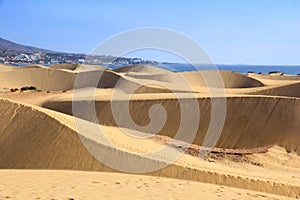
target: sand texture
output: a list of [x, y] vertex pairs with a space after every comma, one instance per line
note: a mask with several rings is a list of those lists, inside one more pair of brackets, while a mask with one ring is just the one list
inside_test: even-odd
[[[300, 197], [300, 81], [299, 76], [243, 74], [227, 71], [185, 72], [181, 73], [168, 71], [149, 66], [130, 66], [112, 70], [107, 68], [88, 65], [63, 64], [46, 67], [39, 65], [20, 67], [0, 65], [0, 170], [0, 199], [96, 199], [122, 199], [126, 193], [129, 199], [203, 199], [294, 199]], [[204, 147], [212, 143], [213, 138], [207, 138], [207, 132], [217, 133], [219, 124], [222, 120], [222, 112], [218, 112], [212, 120], [212, 112], [216, 105], [225, 105], [225, 116], [222, 128], [211, 152], [202, 158], [198, 155]], [[20, 91], [23, 86], [35, 86], [37, 91]], [[187, 123], [182, 134], [178, 134], [182, 123]], [[156, 153], [162, 149], [168, 149], [167, 153]], [[133, 170], [141, 171], [141, 174], [132, 175]], [[178, 155], [175, 160], [169, 160], [171, 155]], [[93, 106], [89, 107], [90, 100], [94, 102]], [[76, 110], [73, 105], [81, 105]], [[156, 170], [142, 171], [147, 168]], [[16, 87], [19, 91], [11, 92]], [[160, 122], [164, 122], [160, 128]]]

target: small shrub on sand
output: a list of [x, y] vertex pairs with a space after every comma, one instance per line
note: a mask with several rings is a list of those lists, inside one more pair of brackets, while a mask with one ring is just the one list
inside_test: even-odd
[[28, 86], [30, 87], [26, 86], [23, 86], [25, 87], [21, 87], [21, 91], [25, 91], [30, 90], [35, 91], [38, 89], [34, 86]]
[[26, 87], [21, 87], [20, 91], [21, 89], [21, 91], [25, 91], [29, 89], [29, 87], [25, 86]]
[[10, 92], [15, 92], [19, 90], [18, 88], [12, 88], [11, 87]]
[[38, 89], [34, 86], [31, 86], [30, 85], [29, 90], [36, 90]]

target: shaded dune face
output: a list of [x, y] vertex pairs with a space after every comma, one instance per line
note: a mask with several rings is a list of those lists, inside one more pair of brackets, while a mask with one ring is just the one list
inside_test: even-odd
[[143, 88], [136, 92], [146, 92], [152, 93], [159, 92], [167, 92], [165, 86], [154, 87], [146, 84], [148, 82], [153, 82], [157, 85], [163, 85], [167, 83], [167, 88], [173, 91], [190, 92], [194, 92], [192, 88], [194, 86], [208, 86], [203, 78], [206, 75], [212, 76], [216, 73], [220, 74], [225, 88], [261, 87], [262, 83], [254, 79], [238, 73], [226, 71], [210, 71], [196, 72], [176, 73], [165, 70], [143, 65], [139, 66], [134, 65], [117, 69], [112, 71], [103, 67], [98, 66], [71, 64], [60, 64], [47, 67], [37, 65], [19, 68], [15, 67], [2, 67], [0, 75], [0, 87], [11, 88], [18, 88], [26, 86], [34, 86], [40, 90], [54, 91], [71, 90], [77, 88], [75, 81], [80, 79], [80, 88], [90, 87], [107, 88], [115, 88], [117, 84], [123, 85], [125, 87], [139, 87]]
[[248, 74], [249, 77], [261, 79], [274, 80], [289, 80], [300, 81], [300, 76], [298, 75], [276, 75], [260, 74], [255, 74], [252, 73]]
[[295, 82], [297, 83], [286, 84], [288, 85], [275, 86], [267, 88], [252, 92], [247, 93], [247, 94], [262, 95], [278, 96], [295, 97], [300, 98], [300, 82]]
[[[122, 166], [123, 159], [117, 160], [121, 157], [131, 158], [132, 164], [142, 166], [151, 163], [153, 166], [160, 165], [162, 161], [155, 157], [144, 157], [141, 164], [141, 156], [112, 146], [108, 146], [95, 135], [94, 131], [88, 128], [82, 133], [78, 133], [74, 123], [74, 118], [63, 114], [36, 107], [25, 105], [0, 98], [0, 111], [1, 115], [0, 128], [0, 168], [5, 169], [64, 169], [75, 170], [98, 171], [106, 171], [115, 172], [119, 169], [113, 169], [105, 165], [93, 156], [98, 154], [111, 155], [105, 159], [118, 163]], [[153, 175], [167, 174], [174, 177], [174, 173], [167, 168], [164, 173], [160, 170], [153, 172]], [[81, 120], [82, 123], [87, 127], [91, 127], [91, 123]], [[110, 131], [114, 131], [118, 132], [118, 129], [110, 129]], [[182, 171], [185, 167], [177, 167]], [[92, 155], [91, 152], [96, 153]], [[95, 128], [94, 124], [92, 127]]]
[[75, 72], [79, 72], [94, 71], [105, 71], [106, 69], [106, 67], [97, 65], [93, 65], [79, 64], [56, 64], [49, 66], [50, 69], [61, 70], [67, 70]]
[[[114, 87], [116, 83], [120, 77], [117, 75], [109, 71], [95, 70], [90, 70], [84, 71], [79, 75], [76, 73], [44, 67], [43, 68], [37, 67], [27, 67], [23, 68], [7, 71], [0, 73], [0, 87], [14, 88], [18, 88], [26, 86], [34, 86], [38, 89], [43, 90], [52, 91], [73, 90], [77, 76], [78, 75], [85, 82], [81, 82], [81, 88], [89, 87], [110, 88]], [[100, 75], [102, 77], [99, 81]], [[97, 82], [92, 80], [99, 80]]]
[[[272, 145], [279, 145], [287, 149], [287, 151], [295, 151], [300, 154], [299, 144], [300, 138], [299, 132], [300, 128], [300, 119], [299, 115], [300, 109], [300, 103], [298, 99], [278, 98], [258, 96], [259, 97], [227, 97], [227, 109], [225, 121], [223, 129], [219, 139], [216, 144], [216, 147], [234, 149], [240, 148], [242, 149], [262, 147]], [[128, 122], [126, 125], [126, 118], [122, 124], [123, 127], [141, 131], [140, 126], [147, 126], [151, 121], [149, 114], [151, 106], [159, 104], [165, 109], [167, 115], [165, 124], [157, 134], [171, 137], [175, 137], [181, 122], [181, 108], [177, 99], [166, 99], [162, 100], [131, 100], [129, 104], [130, 115], [132, 119], [138, 126]], [[211, 98], [198, 98], [200, 114], [200, 119], [197, 133], [192, 143], [201, 145], [207, 132], [209, 124], [211, 121]], [[112, 126], [120, 126], [115, 120], [111, 107], [111, 101], [96, 101], [95, 104], [96, 113], [100, 124]], [[68, 101], [57, 101], [45, 103], [43, 107], [72, 115], [72, 102]], [[84, 106], [77, 114], [83, 119], [92, 121], [90, 113]], [[187, 129], [185, 136], [178, 139], [186, 141], [190, 138], [189, 129]], [[183, 106], [188, 106], [190, 100], [186, 98], [183, 102]], [[196, 119], [189, 119], [191, 125], [195, 125]], [[144, 132], [152, 132], [150, 128]], [[125, 112], [120, 107], [119, 112]]]
[[96, 160], [84, 147], [77, 133], [76, 132], [52, 117], [51, 117], [45, 113], [27, 106], [0, 99], [0, 110], [1, 116], [0, 127], [0, 168], [29, 169], [59, 169], [94, 170], [103, 170], [103, 165]]
[[[0, 168], [5, 169], [65, 169], [76, 170], [117, 172], [117, 170], [109, 168], [94, 158], [87, 150], [80, 139], [78, 133], [75, 131], [72, 117], [44, 109], [29, 106], [6, 100], [0, 98], [0, 111], [1, 115], [0, 126]], [[222, 171], [214, 171], [206, 170], [190, 167], [180, 164], [173, 163], [163, 168], [146, 174], [150, 175], [183, 179], [208, 183], [219, 184], [260, 191], [292, 197], [299, 197], [299, 186], [297, 185], [279, 183], [273, 180], [267, 181], [262, 178], [241, 175], [239, 174], [228, 174]], [[138, 157], [130, 152], [117, 149], [110, 149], [87, 136], [85, 141], [94, 148], [104, 149], [104, 152], [108, 155], [108, 159], [114, 159], [120, 155], [134, 157]], [[154, 165], [162, 162], [153, 158], [151, 161]], [[134, 165], [139, 166], [143, 164], [139, 158]], [[86, 137], [82, 134], [81, 137]]]
[[182, 73], [183, 75], [192, 85], [207, 86], [207, 84], [204, 79], [203, 77], [208, 76], [214, 77], [214, 73], [216, 77], [218, 73], [221, 77], [225, 88], [245, 88], [256, 87], [260, 87], [265, 86], [260, 81], [255, 79], [236, 72], [228, 71], [222, 71], [224, 70], [216, 71], [212, 70], [210, 71], [190, 72], [184, 72]]
[[204, 78], [205, 77], [217, 78], [219, 75], [222, 80], [224, 88], [242, 88], [257, 87], [261, 87], [265, 85], [258, 80], [250, 77], [236, 72], [220, 70], [219, 71], [213, 70], [205, 70], [197, 72], [185, 72], [179, 73], [171, 72], [166, 70], [144, 65], [131, 65], [133, 66], [128, 66], [112, 70], [115, 72], [120, 73], [125, 73], [126, 76], [128, 76], [139, 79], [148, 79], [168, 82], [177, 80], [180, 75], [183, 78], [193, 86], [209, 86]]
[[126, 73], [130, 72], [141, 73], [160, 74], [164, 74], [162, 73], [168, 74], [172, 74], [172, 72], [159, 68], [154, 67], [146, 65], [132, 65], [128, 66], [122, 67], [115, 69], [111, 70], [118, 73]]
[[54, 69], [65, 69], [74, 71], [75, 70], [81, 65], [79, 64], [55, 64], [50, 66], [49, 67], [49, 68]]
[[[130, 73], [122, 76], [113, 71], [108, 70], [103, 67], [87, 65], [69, 64], [60, 64], [56, 65], [53, 65], [49, 67], [37, 66], [38, 65], [19, 68], [6, 66], [0, 71], [0, 87], [11, 88], [18, 88], [26, 86], [35, 86], [38, 90], [54, 91], [71, 90], [75, 88], [77, 89], [90, 87], [105, 88], [116, 88], [117, 83], [131, 87], [140, 87], [138, 92], [165, 92], [166, 90], [162, 88], [153, 88], [146, 86], [141, 86], [145, 83], [141, 84], [138, 80], [148, 78], [152, 79], [156, 77], [161, 77], [167, 79], [169, 75], [162, 74], [150, 75], [140, 76], [134, 77], [134, 75]], [[173, 74], [170, 71], [169, 74]]]
[[[274, 97], [269, 96], [286, 96], [299, 97], [299, 83], [269, 87], [263, 87], [263, 84], [258, 80], [238, 73], [226, 71], [211, 71], [176, 73], [144, 65], [135, 66], [129, 66], [114, 70], [108, 70], [104, 68], [94, 70], [95, 66], [79, 65], [54, 65], [49, 68], [41, 66], [31, 66], [23, 68], [18, 68], [12, 67], [12, 71], [5, 68], [4, 72], [0, 73], [0, 86], [15, 87], [27, 85], [35, 85], [38, 89], [51, 90], [69, 90], [73, 89], [76, 78], [81, 80], [78, 88], [92, 87], [105, 88], [123, 89], [126, 94], [126, 89], [135, 88], [139, 88], [133, 93], [162, 93], [183, 92], [192, 93], [193, 91], [183, 87], [179, 80], [187, 79], [192, 86], [205, 86], [205, 80], [201, 79], [201, 75], [212, 75], [217, 72], [222, 77], [225, 87], [230, 88], [256, 87], [261, 89], [248, 93], [258, 95], [256, 96], [227, 97], [227, 108], [225, 123], [219, 139], [216, 144], [216, 147], [223, 148], [252, 148], [273, 145], [279, 145], [284, 147], [289, 151], [295, 151], [299, 153], [298, 142], [299, 136], [295, 133], [300, 130], [299, 123], [299, 99], [292, 98]], [[146, 126], [151, 123], [149, 115], [149, 111], [153, 105], [161, 105], [164, 109], [167, 117], [164, 125], [161, 129], [153, 133], [168, 136], [174, 138], [177, 133], [182, 120], [185, 116], [181, 116], [181, 106], [177, 98], [166, 98], [162, 95], [160, 99], [139, 99], [131, 100], [129, 104], [129, 113], [134, 123], [127, 123], [125, 119], [121, 126], [127, 128], [141, 131], [141, 128]], [[197, 127], [197, 133], [192, 143], [200, 145], [203, 143], [205, 137], [211, 120], [211, 98], [198, 98], [200, 120], [199, 124], [195, 119], [189, 119], [192, 125]], [[99, 123], [105, 125], [116, 126], [120, 125], [113, 115], [111, 101], [105, 100], [97, 100], [95, 103], [96, 113]], [[44, 102], [43, 107], [72, 115], [72, 103], [71, 99], [62, 101], [58, 100]], [[90, 116], [90, 112], [83, 107], [79, 112], [79, 117], [89, 121], [93, 121]], [[186, 98], [182, 100], [184, 107], [189, 107], [192, 99]], [[187, 130], [186, 137], [181, 137], [180, 140], [187, 141], [192, 131]], [[84, 72], [79, 74], [73, 71], [80, 70], [79, 68], [84, 68]], [[160, 83], [167, 84], [170, 88], [159, 87]], [[148, 80], [153, 80], [153, 85], [147, 85]], [[123, 112], [122, 108], [115, 114], [117, 115]], [[101, 76], [100, 81], [95, 85], [95, 81]], [[142, 129], [145, 132], [152, 133], [152, 130], [146, 130]], [[160, 117], [162, 113], [153, 113]], [[258, 96], [260, 95], [270, 95], [268, 96]], [[121, 97], [119, 101], [124, 101]]]
[[[0, 95], [11, 100], [0, 98], [0, 169], [60, 169], [94, 171], [125, 172], [118, 167], [128, 164], [137, 168], [150, 165], [157, 166], [164, 162], [167, 166], [144, 174], [150, 175], [177, 178], [242, 188], [299, 198], [300, 190], [298, 172], [300, 149], [300, 115], [299, 80], [288, 76], [279, 76], [273, 79], [266, 76], [254, 76], [225, 71], [215, 72], [211, 71], [176, 73], [148, 66], [130, 66], [114, 70], [84, 65], [57, 65], [46, 67], [37, 65], [20, 68], [0, 65], [0, 87], [6, 87]], [[226, 95], [226, 113], [224, 125], [215, 146], [224, 151], [213, 150], [207, 159], [199, 159], [192, 150], [198, 150], [204, 141], [211, 122], [221, 120], [222, 115], [212, 119], [212, 100], [223, 99], [219, 96], [211, 98], [202, 76], [215, 74], [219, 73], [225, 88]], [[163, 156], [145, 156], [144, 152], [151, 152], [164, 147], [172, 138], [194, 144], [176, 162], [168, 163]], [[33, 85], [39, 89], [53, 91], [72, 90], [78, 77], [82, 79], [77, 90], [64, 93], [55, 92], [47, 94], [42, 91], [38, 96], [35, 92], [11, 93], [6, 89]], [[113, 147], [107, 145], [99, 135], [96, 127], [101, 127], [112, 141]], [[89, 103], [90, 91], [95, 91], [95, 106], [85, 108], [85, 103]], [[176, 140], [170, 147], [181, 153], [185, 144]], [[83, 107], [77, 110], [76, 116], [84, 120], [73, 117], [72, 103], [82, 103]], [[90, 153], [94, 151], [103, 154], [107, 160], [98, 160]], [[187, 123], [182, 135], [177, 137], [183, 117]], [[124, 117], [125, 108], [121, 106], [126, 102], [129, 96], [128, 115]], [[78, 120], [84, 124], [83, 129], [78, 130], [74, 120]], [[153, 121], [162, 122], [163, 127], [149, 126]], [[106, 161], [117, 162], [117, 167], [108, 167]], [[193, 115], [198, 105], [199, 111], [199, 122]], [[95, 110], [99, 126], [93, 123], [96, 119], [90, 114]], [[72, 102], [73, 94], [78, 92], [80, 98]], [[131, 135], [150, 137], [143, 141]], [[217, 126], [211, 126], [212, 134], [217, 134]], [[44, 108], [13, 101], [15, 100], [41, 106]], [[191, 87], [182, 87], [187, 79]], [[163, 111], [152, 109], [159, 104]], [[186, 109], [188, 114], [182, 116], [182, 109]], [[192, 135], [193, 127], [196, 127], [196, 136]], [[197, 101], [197, 106], [191, 106], [193, 101]], [[114, 111], [114, 103], [120, 105]], [[125, 127], [127, 135], [119, 127]], [[262, 149], [266, 151], [251, 151]], [[285, 77], [292, 80], [285, 81]], [[128, 116], [133, 123], [129, 123]], [[245, 151], [251, 154], [244, 155]], [[99, 82], [94, 82], [100, 77]], [[124, 159], [120, 159], [120, 154]]]
[[58, 91], [59, 90], [69, 90], [73, 88], [74, 82], [74, 74], [62, 71], [43, 68], [22, 68], [24, 69], [19, 69], [2, 73], [0, 73], [0, 81], [1, 79], [0, 85], [1, 87], [14, 88], [18, 88], [26, 86], [34, 86], [42, 90]]

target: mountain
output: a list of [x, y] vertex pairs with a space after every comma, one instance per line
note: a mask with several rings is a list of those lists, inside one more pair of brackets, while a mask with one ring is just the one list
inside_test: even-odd
[[15, 43], [8, 40], [6, 40], [2, 38], [0, 38], [0, 53], [9, 52], [14, 52], [31, 53], [39, 52], [42, 53], [57, 53], [57, 52], [50, 50], [35, 47], [19, 44]]
[[11, 64], [46, 64], [51, 65], [49, 64], [66, 63], [75, 63], [73, 64], [82, 63], [100, 65], [110, 64], [112, 63], [116, 65], [118, 64], [122, 65], [127, 64], [127, 65], [132, 64], [157, 64], [157, 62], [155, 61], [142, 60], [141, 58], [129, 58], [119, 57], [108, 55], [89, 55], [86, 61], [87, 56], [86, 54], [78, 53], [71, 53], [59, 52], [40, 48], [19, 44], [10, 41], [2, 38], [0, 38], [0, 63]]

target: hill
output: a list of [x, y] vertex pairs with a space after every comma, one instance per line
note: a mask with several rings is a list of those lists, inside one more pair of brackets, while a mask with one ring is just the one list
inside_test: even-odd
[[15, 43], [8, 40], [6, 40], [2, 38], [0, 38], [0, 51], [1, 53], [6, 52], [15, 52], [32, 53], [37, 53], [35, 52], [44, 53], [57, 53], [57, 52], [50, 50], [35, 47], [19, 44]]
[[129, 58], [119, 57], [108, 55], [89, 55], [82, 53], [72, 53], [60, 52], [29, 46], [15, 43], [6, 39], [0, 38], [0, 63], [11, 64], [13, 65], [18, 64], [48, 64], [46, 65], [61, 63], [71, 63], [75, 64], [82, 63], [97, 65], [102, 65], [106, 64], [107, 65], [113, 63], [114, 65], [135, 64], [157, 64], [157, 61], [152, 61], [144, 60], [140, 58]]

